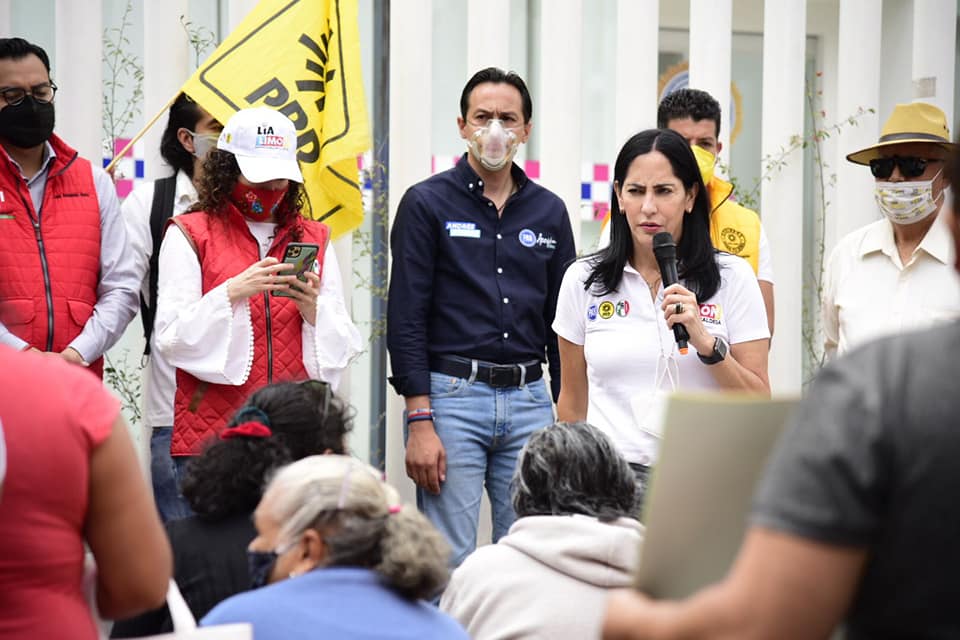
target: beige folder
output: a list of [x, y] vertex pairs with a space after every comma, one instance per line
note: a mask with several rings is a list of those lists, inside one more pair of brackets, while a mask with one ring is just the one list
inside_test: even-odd
[[796, 403], [796, 398], [767, 399], [739, 394], [714, 393], [710, 394], [674, 394], [668, 398], [663, 417], [663, 435], [659, 455], [646, 493], [642, 519], [646, 527], [636, 578], [636, 587], [655, 598], [684, 598], [725, 576], [739, 548], [746, 527], [752, 496], [767, 459]]

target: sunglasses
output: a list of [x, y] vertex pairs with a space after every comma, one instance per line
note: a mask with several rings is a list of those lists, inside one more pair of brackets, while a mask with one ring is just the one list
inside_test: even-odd
[[928, 164], [938, 162], [941, 160], [923, 158], [912, 156], [893, 156], [889, 157], [876, 158], [870, 161], [870, 168], [872, 173], [875, 178], [884, 179], [889, 178], [893, 172], [894, 166], [899, 167], [900, 173], [906, 178], [915, 178], [923, 174]]

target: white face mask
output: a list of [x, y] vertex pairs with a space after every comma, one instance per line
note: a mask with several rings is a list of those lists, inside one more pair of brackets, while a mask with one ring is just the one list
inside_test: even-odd
[[906, 225], [921, 221], [938, 210], [939, 206], [933, 196], [933, 182], [940, 173], [930, 180], [926, 181], [900, 182], [877, 182], [875, 186], [875, 198], [880, 209], [889, 220], [895, 224]]
[[193, 139], [194, 145], [194, 150], [193, 155], [202, 161], [211, 149], [216, 147], [218, 136], [214, 134], [198, 133], [188, 130]]
[[477, 130], [467, 142], [469, 150], [485, 169], [492, 171], [499, 171], [509, 164], [516, 152], [519, 143], [515, 134], [504, 127], [500, 119], [491, 119], [485, 126]]

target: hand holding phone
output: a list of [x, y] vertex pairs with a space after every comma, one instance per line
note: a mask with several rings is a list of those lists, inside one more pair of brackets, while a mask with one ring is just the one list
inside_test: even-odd
[[[282, 270], [277, 275], [286, 276], [295, 275], [300, 282], [306, 283], [306, 272], [313, 269], [319, 252], [319, 245], [311, 243], [290, 242], [286, 248], [282, 263], [288, 265], [292, 268]], [[289, 291], [281, 290], [271, 291], [271, 295], [278, 297], [293, 297]]]

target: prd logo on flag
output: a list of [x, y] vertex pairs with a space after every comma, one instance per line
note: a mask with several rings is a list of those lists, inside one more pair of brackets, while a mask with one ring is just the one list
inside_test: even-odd
[[[296, 144], [309, 206], [309, 217], [329, 224], [334, 237], [351, 230], [362, 222], [363, 212], [356, 157], [371, 146], [360, 67], [357, 0], [262, 0], [185, 84], [182, 90], [219, 121], [225, 123], [236, 110], [263, 105], [277, 110], [292, 120], [297, 132]], [[265, 131], [257, 143], [274, 148], [285, 141]]]

